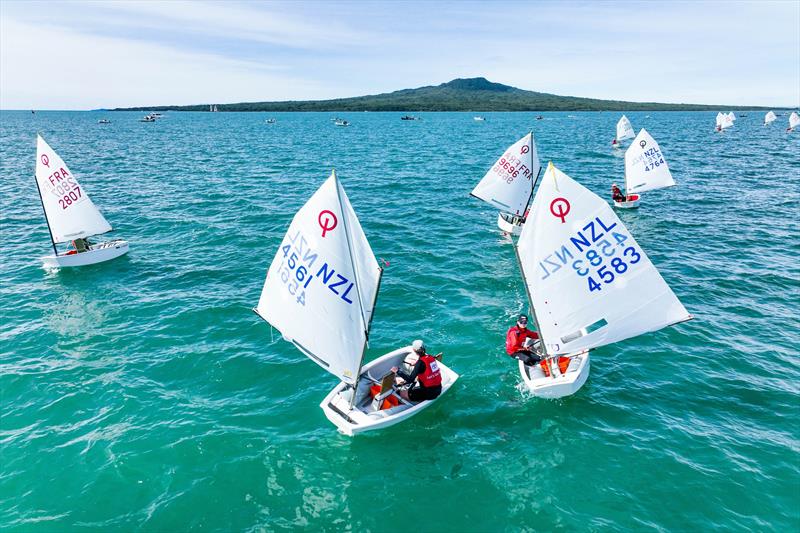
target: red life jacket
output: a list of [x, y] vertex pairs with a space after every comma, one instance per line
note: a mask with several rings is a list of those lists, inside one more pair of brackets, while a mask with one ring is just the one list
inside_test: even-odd
[[509, 356], [522, 349], [525, 341], [529, 337], [535, 340], [539, 338], [537, 332], [527, 329], [520, 329], [516, 324], [507, 330], [506, 343], [506, 351]]
[[421, 357], [421, 359], [425, 364], [425, 371], [422, 373], [417, 375], [417, 379], [423, 387], [432, 387], [441, 386], [442, 380], [437, 360], [433, 356], [426, 354]]

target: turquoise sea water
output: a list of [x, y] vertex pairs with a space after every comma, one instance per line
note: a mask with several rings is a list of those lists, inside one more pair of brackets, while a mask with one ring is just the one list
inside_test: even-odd
[[[501, 531], [538, 530], [797, 530], [800, 526], [800, 262], [800, 133], [785, 134], [786, 118], [762, 128], [763, 113], [749, 113], [723, 134], [712, 133], [715, 113], [628, 113], [635, 128], [645, 127], [661, 145], [679, 186], [645, 195], [641, 209], [618, 214], [696, 320], [594, 351], [590, 379], [577, 395], [558, 401], [537, 400], [520, 391], [516, 364], [503, 353], [504, 332], [528, 305], [512, 248], [495, 228], [496, 211], [467, 195], [504, 148], [533, 129], [540, 156], [602, 196], [612, 181], [622, 182], [623, 158], [609, 148], [619, 113], [548, 113], [538, 122], [533, 113], [495, 113], [476, 123], [468, 113], [425, 113], [421, 122], [400, 121], [401, 113], [350, 113], [351, 128], [334, 127], [330, 114], [169, 113], [157, 123], [139, 123], [137, 113], [57, 112], [2, 112], [0, 116], [0, 220], [3, 250], [0, 274], [0, 529], [34, 531], [89, 529], [107, 531], [270, 531], [287, 529]], [[387, 260], [367, 360], [421, 337], [462, 376], [452, 391], [428, 411], [387, 430], [353, 439], [338, 434], [317, 406], [336, 381], [252, 314], [270, 261], [294, 213], [335, 167], [377, 256]], [[32, 175], [37, 131], [62, 156], [131, 251], [122, 259], [81, 269], [47, 272], [38, 259], [52, 250]]]

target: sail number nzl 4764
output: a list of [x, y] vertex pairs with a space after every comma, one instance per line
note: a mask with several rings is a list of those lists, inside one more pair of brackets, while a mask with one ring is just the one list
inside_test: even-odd
[[541, 280], [545, 280], [568, 264], [578, 276], [586, 278], [588, 292], [601, 291], [603, 286], [610, 284], [628, 272], [631, 266], [640, 262], [641, 256], [634, 243], [628, 243], [629, 234], [614, 230], [617, 226], [616, 222], [606, 225], [599, 216], [594, 218], [579, 231], [572, 235], [567, 242], [540, 261], [539, 266], [542, 271]]

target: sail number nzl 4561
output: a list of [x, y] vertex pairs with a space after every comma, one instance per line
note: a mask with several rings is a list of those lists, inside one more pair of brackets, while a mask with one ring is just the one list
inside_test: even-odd
[[291, 296], [295, 297], [298, 304], [305, 306], [306, 302], [306, 292], [313, 280], [317, 279], [338, 298], [348, 304], [354, 304], [350, 294], [354, 288], [354, 283], [347, 277], [338, 272], [329, 262], [320, 257], [319, 253], [311, 248], [306, 238], [298, 231], [292, 236], [287, 234], [285, 241], [281, 245], [280, 252], [284, 257], [278, 268], [278, 273], [282, 282]]
[[542, 272], [541, 281], [545, 280], [568, 264], [578, 276], [586, 278], [588, 292], [601, 291], [604, 285], [609, 285], [629, 271], [631, 266], [640, 262], [641, 256], [634, 243], [628, 243], [630, 235], [621, 231], [613, 231], [617, 226], [616, 222], [609, 225], [605, 224], [600, 217], [595, 217], [580, 230], [568, 238], [567, 242], [539, 262], [539, 266]]

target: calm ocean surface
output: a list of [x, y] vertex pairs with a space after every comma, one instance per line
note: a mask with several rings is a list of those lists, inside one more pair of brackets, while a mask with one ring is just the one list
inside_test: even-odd
[[[424, 113], [421, 122], [400, 121], [401, 113], [339, 113], [353, 123], [349, 128], [334, 127], [331, 113], [168, 113], [157, 123], [139, 123], [142, 113], [0, 112], [0, 221], [3, 251], [0, 271], [0, 529], [15, 531], [101, 530], [106, 531], [267, 531], [291, 529], [501, 531], [538, 530], [798, 530], [800, 520], [800, 132], [786, 134], [787, 116], [764, 128], [762, 111], [747, 113], [725, 134], [713, 134], [715, 113], [627, 113], [637, 131], [644, 126], [660, 144], [679, 186], [645, 195], [641, 209], [618, 214], [696, 320], [594, 351], [590, 379], [577, 395], [558, 401], [537, 400], [520, 391], [517, 367], [503, 352], [504, 332], [528, 305], [512, 248], [496, 229], [496, 211], [468, 194], [505, 148], [532, 129], [543, 165], [548, 161], [604, 197], [612, 181], [623, 182], [624, 158], [609, 147], [620, 113], [527, 113], [493, 113], [481, 124], [468, 113]], [[462, 376], [452, 391], [433, 407], [404, 423], [369, 436], [343, 437], [317, 406], [336, 381], [253, 315], [268, 266], [293, 215], [335, 167], [377, 256], [388, 260], [373, 324], [368, 360], [420, 337]], [[46, 272], [38, 259], [52, 251], [33, 177], [37, 131], [61, 155], [131, 251], [119, 260], [73, 270]]]

